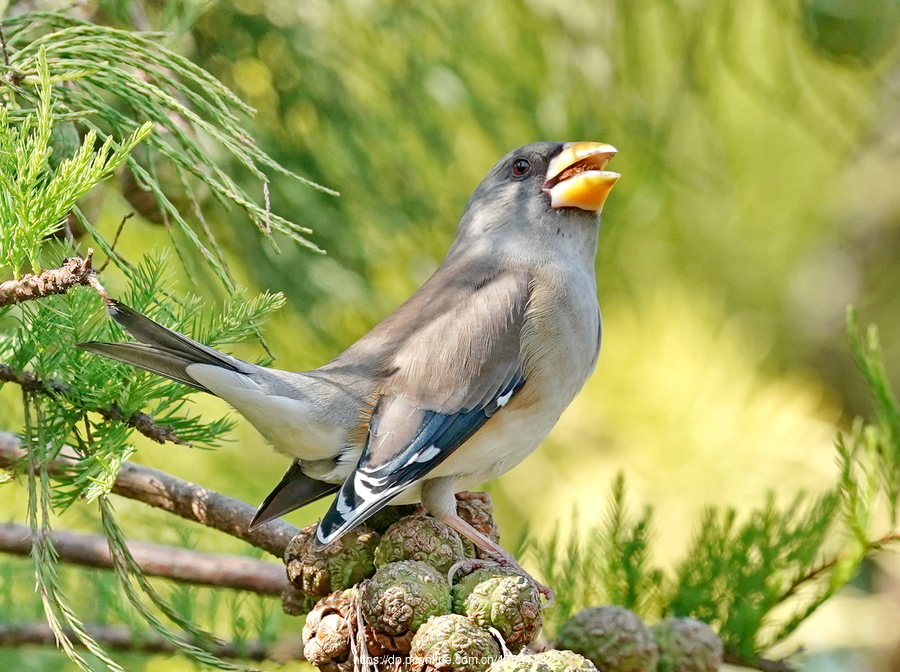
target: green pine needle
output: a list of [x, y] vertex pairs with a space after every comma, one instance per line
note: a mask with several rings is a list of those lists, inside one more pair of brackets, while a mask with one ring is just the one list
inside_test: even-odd
[[[32, 175], [49, 159], [50, 126], [47, 111], [58, 120], [73, 122], [85, 132], [84, 148], [99, 142], [103, 147], [113, 137], [126, 137], [121, 153], [112, 153], [104, 165], [111, 170], [124, 162], [137, 180], [138, 187], [150, 193], [163, 217], [172, 225], [174, 247], [185, 241], [195, 248], [228, 290], [237, 291], [217, 243], [201, 216], [196, 227], [166, 193], [173, 188], [183, 189], [190, 203], [199, 204], [202, 189], [227, 207], [237, 206], [261, 233], [273, 241], [277, 232], [312, 250], [321, 251], [308, 239], [309, 229], [271, 212], [267, 204], [268, 173], [276, 173], [331, 194], [337, 193], [283, 168], [252, 141], [242, 129], [240, 116], [252, 114], [252, 109], [203, 69], [161, 45], [161, 35], [139, 33], [86, 23], [61, 13], [31, 13], [4, 20], [10, 65], [0, 67], [8, 79], [0, 78], [0, 94], [7, 88], [13, 93], [7, 122], [31, 118], [35, 113], [42, 123], [33, 141], [35, 151], [25, 152]], [[233, 158], [261, 182], [262, 205], [219, 167], [227, 155]], [[94, 241], [128, 276], [132, 265], [111, 250], [111, 246], [89, 222], [85, 222]], [[142, 139], [148, 150], [148, 160], [140, 161], [126, 150], [133, 139]], [[178, 184], [162, 184], [156, 165], [171, 166]], [[68, 212], [64, 202], [52, 202], [57, 211]], [[58, 219], [47, 224], [51, 229], [59, 224]], [[186, 268], [190, 269], [189, 255], [185, 255]], [[75, 206], [75, 216], [84, 217]]]

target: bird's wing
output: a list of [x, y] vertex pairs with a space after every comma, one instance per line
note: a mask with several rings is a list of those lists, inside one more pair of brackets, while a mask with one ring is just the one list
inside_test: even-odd
[[[328, 543], [384, 507], [392, 498], [424, 477], [457, 450], [520, 390], [525, 382], [524, 361], [521, 349], [521, 336], [530, 290], [530, 275], [524, 272], [506, 272], [476, 279], [466, 291], [449, 290], [453, 300], [412, 332], [385, 363], [385, 378], [370, 421], [367, 443], [354, 473], [344, 483], [334, 503], [319, 525], [319, 543]], [[436, 300], [447, 300], [438, 283], [430, 288]], [[410, 310], [405, 319], [417, 320], [415, 311]]]

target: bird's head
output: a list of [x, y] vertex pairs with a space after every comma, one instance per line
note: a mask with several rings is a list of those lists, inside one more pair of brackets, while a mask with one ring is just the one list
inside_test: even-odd
[[531, 235], [557, 229], [562, 225], [569, 227], [579, 222], [595, 226], [606, 199], [620, 175], [604, 169], [618, 150], [607, 144], [592, 142], [542, 142], [524, 146], [509, 153], [494, 166], [472, 195], [460, 224], [459, 237], [470, 239], [494, 232], [517, 230]]

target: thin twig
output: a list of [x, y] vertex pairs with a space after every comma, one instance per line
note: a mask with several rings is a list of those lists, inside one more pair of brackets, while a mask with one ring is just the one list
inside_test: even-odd
[[264, 230], [266, 234], [271, 234], [271, 205], [269, 185], [267, 181], [263, 183], [264, 207]]
[[18, 88], [25, 76], [24, 74], [12, 68], [10, 60], [8, 47], [2, 21], [0, 21], [0, 51], [2, 49], [3, 63], [6, 69], [1, 78], [14, 88]]
[[[232, 555], [203, 553], [188, 549], [142, 542], [129, 542], [127, 547], [146, 575], [164, 578], [184, 583], [247, 591], [265, 595], [279, 595], [289, 587], [284, 567], [250, 558]], [[71, 564], [107, 569], [115, 567], [106, 537], [99, 535], [87, 535], [68, 532], [55, 532], [50, 535], [50, 540], [61, 561]], [[21, 524], [0, 524], [0, 552], [25, 556], [31, 554], [33, 541], [31, 529]]]
[[[146, 632], [134, 633], [121, 626], [115, 626], [91, 624], [86, 627], [89, 634], [106, 648], [123, 652], [147, 654], [170, 654], [179, 652], [173, 645], [155, 634]], [[211, 653], [221, 658], [256, 661], [273, 660], [277, 662], [285, 662], [302, 659], [302, 646], [300, 641], [270, 644], [259, 642], [225, 643], [213, 646], [203, 646]], [[56, 636], [45, 622], [32, 623], [0, 624], [0, 648], [33, 646], [52, 647], [56, 646]], [[74, 632], [68, 631], [68, 635], [77, 646], [81, 644]]]
[[[223, 532], [264, 550], [282, 560], [287, 543], [300, 532], [296, 527], [280, 520], [273, 520], [250, 531], [248, 527], [255, 513], [255, 509], [247, 503], [215, 492], [151, 468], [128, 462], [123, 465], [112, 487], [112, 493], [168, 511], [186, 519]], [[12, 468], [25, 455], [16, 436], [6, 432], [0, 432], [0, 468]], [[47, 465], [48, 472], [52, 475], [67, 473], [76, 461], [60, 456]]]
[[9, 68], [11, 64], [10, 63], [7, 44], [2, 22], [0, 22], [0, 49], [2, 49], [2, 53], [4, 65]]
[[106, 269], [112, 258], [112, 254], [115, 250], [117, 244], [121, 233], [127, 220], [134, 216], [134, 212], [130, 212], [124, 215], [117, 228], [110, 246], [110, 254], [101, 266], [97, 269], [97, 273], [101, 273]]
[[[803, 575], [795, 580], [785, 591], [781, 596], [778, 601], [783, 602], [793, 595], [805, 584], [817, 578], [834, 567], [842, 558], [836, 557], [810, 570]], [[869, 541], [868, 544], [870, 550], [878, 550], [891, 543], [900, 541], [900, 531], [895, 531], [877, 540]]]
[[762, 658], [758, 658], [751, 660], [747, 660], [735, 654], [726, 652], [724, 656], [724, 661], [730, 665], [759, 670], [762, 672], [796, 672], [797, 667], [783, 660], [774, 660]]
[[65, 260], [60, 267], [46, 270], [38, 275], [26, 274], [18, 279], [7, 281], [0, 283], [0, 307], [7, 306], [56, 294], [63, 294], [76, 285], [91, 285], [94, 274], [92, 267], [92, 257], [93, 251], [89, 250], [85, 258], [73, 257]]
[[177, 436], [171, 426], [157, 424], [151, 416], [145, 413], [136, 412], [126, 416], [116, 404], [104, 409], [96, 409], [96, 412], [103, 416], [107, 421], [120, 422], [135, 429], [143, 435], [158, 443], [163, 444], [168, 441], [176, 444], [190, 446], [190, 442], [184, 440]]
[[[100, 408], [83, 408], [85, 412], [97, 413], [109, 421], [122, 423], [131, 427], [152, 440], [161, 444], [170, 442], [180, 445], [191, 445], [176, 435], [171, 426], [157, 424], [150, 415], [138, 412], [127, 415], [116, 405], [114, 404], [108, 407]], [[63, 382], [52, 379], [45, 379], [32, 372], [25, 372], [19, 371], [8, 365], [0, 363], [0, 383], [9, 382], [17, 384], [25, 391], [56, 397], [70, 391], [70, 386]]]

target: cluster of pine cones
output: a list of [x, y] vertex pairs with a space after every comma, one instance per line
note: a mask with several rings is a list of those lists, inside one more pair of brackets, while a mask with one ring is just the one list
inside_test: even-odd
[[[324, 672], [383, 670], [421, 672], [559, 672], [580, 670], [610, 672], [715, 672], [722, 663], [722, 643], [706, 624], [689, 618], [663, 620], [649, 629], [632, 611], [616, 606], [594, 607], [580, 612], [560, 629], [555, 649], [533, 645], [542, 628], [542, 605], [538, 589], [529, 577], [479, 558], [477, 549], [444, 524], [427, 515], [411, 512], [411, 508], [393, 507], [324, 549], [314, 548], [315, 525], [304, 529], [289, 545], [285, 554], [288, 576], [296, 591], [286, 596], [284, 606], [288, 613], [307, 614], [302, 636], [304, 658]], [[488, 497], [482, 493], [466, 493], [458, 498], [458, 514], [486, 535], [500, 539]]]

